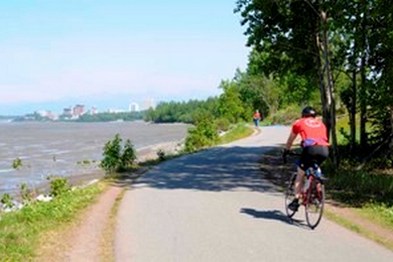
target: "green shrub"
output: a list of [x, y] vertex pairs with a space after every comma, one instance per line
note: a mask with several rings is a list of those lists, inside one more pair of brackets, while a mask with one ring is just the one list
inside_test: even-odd
[[220, 118], [215, 120], [215, 124], [217, 128], [217, 130], [224, 131], [224, 132], [229, 130], [230, 126], [230, 121], [228, 119], [224, 118]]
[[123, 149], [121, 153], [121, 165], [119, 168], [124, 170], [129, 168], [132, 167], [135, 162], [136, 158], [136, 150], [135, 150], [133, 145], [129, 139], [128, 139], [125, 144]]
[[134, 165], [136, 158], [136, 151], [133, 145], [130, 140], [127, 140], [124, 146], [122, 144], [122, 140], [119, 134], [116, 134], [113, 140], [108, 141], [105, 145], [103, 155], [104, 157], [100, 164], [100, 165], [107, 173], [120, 172], [126, 170]]
[[339, 196], [343, 201], [358, 202], [353, 204], [360, 204], [372, 201], [387, 203], [391, 205], [393, 204], [393, 176], [389, 175], [368, 173], [363, 170], [358, 171], [346, 169], [342, 169], [339, 173], [329, 178], [328, 185], [329, 188], [339, 192]]
[[104, 157], [100, 164], [102, 168], [106, 171], [110, 173], [114, 172], [121, 164], [121, 145], [122, 139], [121, 139], [119, 134], [116, 134], [113, 140], [108, 141], [105, 145], [103, 155]]
[[55, 197], [63, 194], [69, 191], [70, 191], [71, 187], [67, 179], [65, 178], [52, 178], [50, 182], [50, 195]]
[[282, 109], [274, 114], [269, 116], [266, 120], [266, 122], [269, 122], [273, 124], [280, 124], [287, 125], [292, 123], [293, 121], [301, 116], [301, 110], [299, 106], [297, 106], [291, 105], [293, 106], [289, 106], [284, 109]]
[[203, 116], [196, 122], [196, 126], [188, 130], [188, 134], [185, 141], [185, 152], [192, 152], [200, 149], [206, 147], [211, 146], [215, 144], [219, 141], [219, 138], [215, 124], [211, 117], [207, 116]]
[[23, 163], [22, 165], [22, 160], [20, 158], [16, 158], [14, 161], [13, 159], [12, 166], [14, 169], [18, 169], [22, 167]]
[[6, 193], [5, 192], [0, 200], [0, 201], [3, 205], [4, 207], [8, 208], [12, 208], [14, 204], [13, 205], [13, 200], [10, 194]]
[[26, 183], [22, 183], [20, 187], [20, 196], [24, 204], [32, 202], [33, 198], [33, 192], [29, 189], [27, 184]]

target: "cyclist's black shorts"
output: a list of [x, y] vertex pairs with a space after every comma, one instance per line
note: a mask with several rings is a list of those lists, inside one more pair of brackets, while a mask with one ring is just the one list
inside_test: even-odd
[[298, 164], [301, 169], [305, 170], [310, 167], [314, 165], [314, 163], [321, 165], [322, 162], [328, 158], [329, 154], [329, 149], [327, 146], [323, 146], [315, 145], [316, 146], [312, 146], [304, 147], [299, 160]]

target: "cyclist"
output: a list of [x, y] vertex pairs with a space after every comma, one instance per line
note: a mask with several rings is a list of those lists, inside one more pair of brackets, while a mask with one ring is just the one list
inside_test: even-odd
[[329, 153], [328, 145], [329, 145], [326, 127], [322, 121], [316, 118], [316, 112], [312, 107], [308, 106], [302, 110], [302, 117], [294, 122], [283, 152], [284, 156], [288, 154], [296, 137], [299, 135], [302, 139], [301, 143], [302, 151], [300, 158], [297, 162], [297, 175], [295, 183], [295, 199], [287, 207], [293, 211], [297, 211], [299, 207], [299, 199], [301, 195], [301, 190], [303, 186], [305, 170], [310, 167], [315, 163], [319, 165], [328, 157]]
[[259, 127], [259, 123], [261, 119], [261, 115], [259, 111], [260, 110], [256, 110], [253, 115], [253, 119], [255, 126], [255, 127]]

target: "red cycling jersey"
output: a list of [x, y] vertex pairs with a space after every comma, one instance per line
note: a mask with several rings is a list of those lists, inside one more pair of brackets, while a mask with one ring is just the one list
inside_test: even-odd
[[301, 135], [302, 142], [302, 146], [304, 147], [316, 145], [329, 146], [327, 135], [327, 129], [323, 122], [315, 118], [311, 117], [307, 117], [299, 119], [293, 124], [292, 129], [292, 133]]

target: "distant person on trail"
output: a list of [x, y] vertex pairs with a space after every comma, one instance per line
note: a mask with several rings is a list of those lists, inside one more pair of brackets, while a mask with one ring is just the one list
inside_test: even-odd
[[259, 123], [261, 119], [261, 113], [260, 115], [259, 110], [256, 110], [253, 115], [253, 119], [255, 126], [255, 127], [259, 127]]
[[304, 182], [305, 171], [315, 163], [319, 165], [329, 156], [329, 144], [327, 136], [327, 128], [321, 120], [317, 119], [315, 110], [312, 107], [308, 106], [302, 110], [302, 117], [294, 122], [283, 152], [283, 156], [286, 156], [290, 151], [292, 145], [298, 134], [302, 139], [301, 143], [302, 151], [300, 158], [297, 163], [297, 175], [295, 183], [295, 199], [287, 207], [293, 211], [297, 211], [299, 207], [299, 200]]

